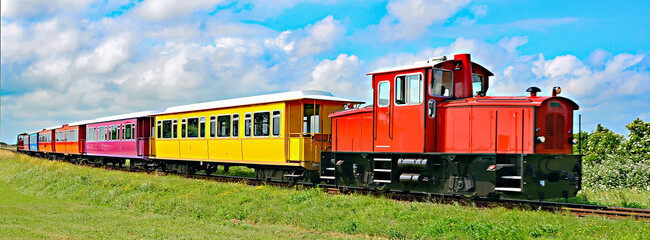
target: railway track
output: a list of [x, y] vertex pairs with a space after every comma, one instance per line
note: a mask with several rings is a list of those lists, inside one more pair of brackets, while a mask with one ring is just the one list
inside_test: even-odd
[[494, 200], [484, 199], [471, 199], [455, 196], [438, 194], [415, 192], [403, 192], [397, 191], [385, 192], [381, 192], [360, 188], [351, 188], [328, 184], [320, 184], [316, 185], [308, 182], [288, 182], [277, 180], [260, 180], [255, 178], [238, 176], [213, 174], [209, 175], [199, 173], [190, 175], [191, 174], [154, 171], [150, 171], [124, 166], [103, 165], [91, 164], [81, 164], [86, 166], [97, 167], [109, 170], [115, 170], [129, 172], [154, 172], [162, 175], [173, 174], [192, 179], [199, 179], [223, 182], [233, 182], [256, 186], [261, 185], [269, 185], [285, 187], [292, 187], [309, 188], [318, 187], [331, 194], [340, 194], [355, 193], [378, 196], [383, 196], [387, 198], [399, 201], [432, 202], [445, 204], [454, 203], [459, 203], [463, 205], [473, 205], [477, 207], [486, 208], [502, 207], [512, 209], [530, 209], [554, 212], [567, 212], [580, 216], [603, 216], [615, 218], [618, 217], [641, 219], [650, 221], [650, 209], [643, 209], [572, 203], [561, 202], [535, 201], [508, 199], [498, 199]]

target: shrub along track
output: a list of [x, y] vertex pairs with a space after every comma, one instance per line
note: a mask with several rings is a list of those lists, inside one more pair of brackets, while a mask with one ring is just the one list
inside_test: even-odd
[[650, 209], [628, 208], [586, 204], [579, 204], [573, 203], [540, 201], [505, 199], [471, 199], [457, 196], [417, 192], [389, 191], [378, 191], [360, 188], [353, 188], [329, 184], [317, 184], [306, 182], [291, 182], [276, 180], [261, 180], [256, 178], [237, 176], [212, 174], [208, 175], [199, 173], [191, 174], [170, 172], [154, 171], [137, 168], [132, 168], [128, 166], [108, 165], [82, 163], [79, 165], [129, 172], [141, 172], [156, 173], [160, 175], [175, 174], [186, 178], [208, 180], [222, 182], [234, 182], [253, 186], [268, 185], [292, 188], [309, 188], [318, 187], [331, 194], [343, 194], [354, 193], [378, 196], [382, 196], [391, 199], [401, 201], [432, 202], [446, 204], [457, 204], [473, 206], [481, 208], [487, 208], [502, 207], [510, 209], [534, 209], [555, 212], [568, 212], [579, 216], [596, 215], [614, 218], [632, 218], [650, 221]]

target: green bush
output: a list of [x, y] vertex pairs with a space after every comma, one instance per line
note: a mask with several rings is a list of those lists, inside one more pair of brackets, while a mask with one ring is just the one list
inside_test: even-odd
[[621, 135], [615, 133], [599, 124], [595, 130], [590, 133], [583, 132], [575, 136], [581, 140], [581, 145], [574, 145], [574, 152], [584, 154], [583, 161], [583, 186], [587, 188], [609, 189], [614, 188], [636, 188], [650, 190], [650, 122], [645, 122], [640, 119], [636, 119], [629, 124], [625, 126], [630, 132], [626, 138]]

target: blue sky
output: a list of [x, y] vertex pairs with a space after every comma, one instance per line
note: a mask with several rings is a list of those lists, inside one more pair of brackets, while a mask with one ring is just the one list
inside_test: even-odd
[[650, 122], [650, 18], [647, 12], [649, 1], [518, 1], [510, 0], [476, 1], [463, 0], [449, 1], [415, 0], [394, 1], [328, 0], [294, 1], [287, 0], [273, 1], [256, 0], [240, 1], [209, 0], [179, 1], [166, 0], [112, 1], [77, 0], [3, 0], [1, 19], [1, 141], [14, 143], [16, 134], [80, 120], [204, 101], [300, 89], [323, 89], [342, 97], [368, 100], [370, 85], [366, 73], [378, 68], [406, 65], [435, 56], [471, 53], [473, 60], [495, 72], [488, 95], [524, 95], [528, 86], [539, 86], [548, 95], [552, 86], [563, 86], [563, 95], [573, 99], [580, 105], [584, 129], [591, 130], [599, 122], [619, 133], [626, 134], [625, 125], [637, 117]]

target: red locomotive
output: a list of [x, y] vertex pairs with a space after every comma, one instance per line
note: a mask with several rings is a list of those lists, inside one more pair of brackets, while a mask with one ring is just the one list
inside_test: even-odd
[[332, 151], [323, 153], [321, 161], [321, 177], [339, 185], [372, 188], [484, 197], [496, 197], [534, 199], [569, 197], [574, 196], [580, 188], [580, 156], [572, 155], [573, 135], [573, 111], [579, 108], [577, 104], [567, 98], [559, 97], [560, 87], [554, 88], [552, 96], [538, 96], [539, 88], [529, 87], [530, 97], [498, 97], [486, 96], [492, 73], [480, 65], [472, 62], [469, 54], [458, 54], [451, 61], [445, 58], [433, 59], [408, 67], [390, 69], [372, 72], [373, 106], [341, 111], [329, 115], [332, 122]]

